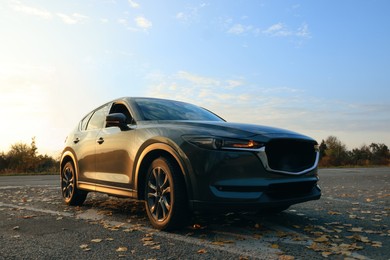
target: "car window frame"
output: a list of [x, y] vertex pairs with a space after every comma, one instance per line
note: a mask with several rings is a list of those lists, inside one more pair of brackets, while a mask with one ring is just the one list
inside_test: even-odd
[[[105, 123], [106, 115], [107, 117], [109, 110], [110, 112], [111, 106], [113, 104], [108, 103], [101, 106], [93, 111], [91, 116], [88, 121], [85, 131], [89, 131], [98, 130], [105, 128]], [[96, 128], [88, 129], [89, 125], [90, 125], [91, 121], [96, 113], [104, 108], [106, 110], [103, 113], [103, 121], [101, 122], [101, 126]]]

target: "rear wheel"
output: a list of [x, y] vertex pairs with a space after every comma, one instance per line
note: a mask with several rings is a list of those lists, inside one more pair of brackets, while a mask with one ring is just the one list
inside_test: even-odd
[[79, 206], [83, 204], [87, 196], [87, 192], [79, 190], [77, 187], [75, 170], [74, 169], [73, 163], [69, 161], [69, 162], [66, 163], [62, 169], [61, 174], [61, 190], [64, 201], [66, 204], [74, 206]]
[[188, 204], [185, 184], [180, 169], [164, 157], [160, 157], [152, 162], [147, 172], [145, 184], [145, 205], [147, 214], [152, 225], [156, 228], [162, 230], [170, 230], [180, 228], [188, 221]]

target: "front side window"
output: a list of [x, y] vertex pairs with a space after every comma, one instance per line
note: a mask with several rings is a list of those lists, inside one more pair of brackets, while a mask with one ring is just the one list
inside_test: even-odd
[[103, 128], [108, 110], [108, 105], [105, 106], [95, 111], [88, 123], [86, 130], [90, 130]]
[[125, 115], [126, 117], [126, 123], [128, 124], [132, 124], [133, 122], [132, 117], [128, 109], [125, 105], [120, 103], [117, 103], [113, 105], [110, 110], [110, 114], [113, 113], [121, 113]]

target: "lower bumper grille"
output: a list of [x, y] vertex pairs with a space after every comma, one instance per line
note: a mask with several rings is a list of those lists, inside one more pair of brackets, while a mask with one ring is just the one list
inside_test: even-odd
[[269, 185], [266, 191], [265, 192], [269, 197], [281, 199], [282, 198], [288, 198], [307, 195], [307, 194], [311, 193], [317, 182], [315, 181], [308, 181], [310, 182], [293, 183], [273, 184]]

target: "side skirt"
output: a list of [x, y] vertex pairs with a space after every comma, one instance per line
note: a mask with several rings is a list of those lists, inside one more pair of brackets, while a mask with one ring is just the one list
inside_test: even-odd
[[78, 185], [79, 189], [88, 191], [92, 191], [99, 192], [115, 196], [123, 197], [127, 197], [136, 199], [137, 197], [137, 191], [129, 189], [115, 187], [102, 185], [89, 183], [85, 182], [78, 182]]

